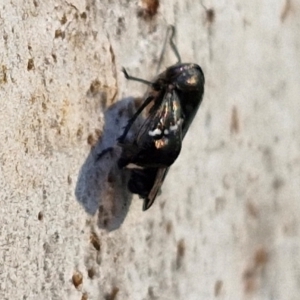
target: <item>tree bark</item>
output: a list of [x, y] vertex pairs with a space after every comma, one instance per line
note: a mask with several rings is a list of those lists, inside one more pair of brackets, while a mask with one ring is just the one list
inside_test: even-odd
[[[299, 224], [300, 206], [300, 164], [299, 153], [300, 137], [299, 94], [300, 65], [299, 46], [300, 6], [293, 0], [271, 1], [221, 1], [202, 2], [189, 0], [159, 1], [139, 1], [38, 1], [2, 0], [0, 7], [0, 132], [1, 156], [0, 179], [0, 299], [262, 299], [299, 299], [300, 257]], [[123, 65], [134, 76], [150, 80], [157, 74], [158, 63], [169, 23], [176, 26], [176, 44], [184, 62], [198, 63], [203, 69], [206, 79], [204, 101], [184, 141], [180, 157], [171, 168], [162, 188], [162, 192], [148, 212], [142, 212], [142, 201], [135, 197], [120, 222], [110, 231], [104, 228], [98, 211], [89, 211], [74, 195], [83, 165], [103, 132], [105, 108], [127, 97], [142, 97], [147, 89], [143, 84], [126, 80], [121, 71]], [[176, 62], [176, 58], [167, 45], [160, 71]]]

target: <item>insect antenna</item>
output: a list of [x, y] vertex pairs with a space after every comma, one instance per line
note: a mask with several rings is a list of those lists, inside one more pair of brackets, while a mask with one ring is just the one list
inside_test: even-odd
[[[169, 41], [171, 47], [178, 61], [177, 62], [177, 63], [181, 63], [181, 58], [173, 40], [175, 33], [175, 27], [171, 25], [168, 27], [166, 35], [163, 46], [158, 62], [156, 73], [159, 73], [159, 71], [161, 67], [163, 58], [165, 53], [167, 42]], [[170, 33], [171, 30], [170, 40], [168, 37]]]
[[175, 34], [175, 27], [171, 25], [170, 24], [169, 30], [171, 30], [170, 43], [170, 45], [177, 59], [177, 64], [181, 63], [181, 58], [178, 51], [173, 39]]
[[169, 33], [170, 29], [170, 27], [168, 27], [164, 41], [163, 47], [161, 51], [160, 57], [159, 58], [157, 67], [156, 72], [156, 74], [158, 74], [161, 67], [163, 58], [165, 53], [166, 47], [168, 40]]

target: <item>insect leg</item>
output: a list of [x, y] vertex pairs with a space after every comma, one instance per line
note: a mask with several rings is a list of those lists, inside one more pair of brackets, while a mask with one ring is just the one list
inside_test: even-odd
[[122, 143], [123, 143], [124, 140], [134, 122], [140, 114], [151, 101], [153, 101], [154, 97], [153, 96], [149, 96], [142, 104], [138, 109], [131, 119], [128, 122], [123, 133], [118, 139], [119, 142]]
[[175, 34], [175, 27], [171, 25], [169, 26], [171, 27], [169, 27], [171, 31], [170, 41], [170, 45], [178, 61], [177, 60], [177, 64], [181, 63], [181, 58], [178, 51], [173, 39]]
[[165, 53], [166, 47], [168, 40], [168, 39], [170, 28], [168, 28], [166, 34], [164, 41], [163, 47], [161, 51], [157, 66], [156, 73], [158, 74], [162, 64], [163, 58]]
[[122, 72], [123, 72], [126, 79], [135, 81], [139, 82], [152, 86], [153, 84], [152, 82], [139, 78], [131, 76], [128, 74], [125, 68], [122, 68]]
[[109, 148], [104, 149], [102, 152], [97, 155], [96, 160], [97, 161], [101, 159], [106, 153], [113, 151], [113, 147], [109, 147]]

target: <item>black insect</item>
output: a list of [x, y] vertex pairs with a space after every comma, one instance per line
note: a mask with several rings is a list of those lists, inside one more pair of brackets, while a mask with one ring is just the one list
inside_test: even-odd
[[[137, 194], [144, 199], [143, 210], [147, 210], [153, 203], [157, 195], [170, 167], [174, 162], [178, 156], [181, 150], [182, 141], [188, 130], [202, 101], [205, 81], [203, 72], [199, 65], [191, 63], [181, 63], [181, 59], [173, 41], [175, 31], [174, 27], [170, 27], [171, 31], [170, 44], [178, 60], [176, 64], [169, 67], [152, 82], [130, 76], [124, 68], [123, 71], [127, 79], [141, 82], [150, 86], [150, 90], [146, 95], [145, 100], [130, 120], [125, 128], [124, 132], [118, 140], [123, 150], [118, 163], [120, 168], [128, 167], [132, 169], [130, 179], [128, 183], [128, 189], [133, 193]], [[133, 124], [147, 106], [150, 106], [144, 121], [133, 138], [128, 139], [127, 136]]]

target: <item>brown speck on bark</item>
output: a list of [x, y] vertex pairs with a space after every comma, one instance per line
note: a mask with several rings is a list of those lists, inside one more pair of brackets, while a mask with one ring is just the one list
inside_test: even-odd
[[64, 39], [65, 37], [65, 31], [64, 33], [61, 29], [57, 29], [56, 31], [55, 29], [55, 38], [60, 38]]
[[82, 284], [83, 280], [83, 276], [82, 275], [79, 271], [75, 271], [72, 277], [72, 281], [74, 286], [76, 287], [74, 288], [78, 288], [78, 286]]
[[52, 57], [54, 62], [56, 63], [57, 62], [57, 58], [56, 54], [52, 53]]
[[100, 129], [95, 129], [95, 133], [90, 133], [87, 138], [87, 143], [92, 147], [94, 147], [99, 140], [100, 136], [101, 138], [102, 132]]
[[269, 256], [265, 248], [264, 247], [260, 247], [262, 248], [257, 249], [254, 256], [254, 264], [256, 268], [260, 267], [264, 267], [268, 261], [268, 256]]
[[119, 288], [114, 286], [115, 287], [113, 287], [111, 292], [105, 295], [104, 299], [107, 300], [115, 300], [119, 291]]
[[171, 221], [168, 221], [166, 224], [165, 229], [166, 227], [166, 233], [169, 234], [172, 232], [173, 226]]
[[88, 296], [87, 293], [83, 293], [81, 299], [82, 300], [88, 300]]
[[249, 215], [253, 218], [257, 219], [259, 216], [259, 211], [257, 207], [253, 202], [249, 201], [247, 203], [247, 211]]
[[257, 287], [257, 283], [256, 282], [253, 278], [249, 277], [250, 278], [245, 279], [244, 290], [246, 294], [249, 294], [255, 291]]
[[157, 14], [159, 6], [159, 0], [142, 0], [140, 3], [140, 7], [139, 7], [137, 12], [137, 16], [147, 20], [151, 19]]
[[83, 131], [81, 127], [79, 127], [76, 134], [78, 139], [81, 139], [83, 134]]
[[27, 68], [28, 71], [33, 70], [35, 66], [34, 65], [34, 61], [31, 57], [28, 61]]
[[2, 65], [2, 71], [0, 73], [0, 84], [3, 83], [7, 83], [7, 67], [4, 65]]
[[253, 260], [250, 266], [245, 270], [243, 274], [244, 284], [244, 290], [246, 294], [252, 293], [258, 288], [259, 284], [259, 280], [261, 279], [262, 273], [269, 259], [269, 256], [267, 250], [263, 247], [259, 247], [261, 248], [256, 249], [255, 254], [254, 252]]
[[94, 80], [91, 82], [89, 90], [92, 95], [93, 96], [97, 95], [101, 90], [101, 85], [100, 81], [96, 79], [97, 80]]
[[96, 142], [94, 138], [93, 134], [89, 134], [87, 138], [87, 143], [92, 147], [94, 147]]
[[279, 178], [280, 177], [275, 177], [272, 183], [272, 186], [275, 191], [277, 191], [281, 189], [283, 187], [284, 183], [283, 179]]
[[84, 12], [80, 14], [80, 17], [83, 19], [87, 19], [87, 14], [88, 13]]
[[176, 268], [178, 269], [182, 266], [182, 262], [185, 255], [185, 249], [186, 251], [185, 243], [183, 239], [181, 239], [177, 244], [177, 251], [176, 264]]
[[43, 213], [41, 210], [38, 214], [38, 220], [41, 221], [42, 221], [44, 216], [43, 217]]
[[66, 24], [67, 20], [67, 18], [65, 14], [64, 14], [60, 21], [61, 25], [62, 25]]
[[218, 279], [215, 283], [214, 289], [214, 293], [215, 297], [218, 297], [220, 294], [222, 290], [223, 285], [223, 281], [219, 280]]
[[283, 8], [281, 14], [280, 18], [282, 23], [285, 21], [288, 16], [292, 11], [292, 5], [291, 0], [286, 0]]
[[206, 13], [206, 20], [205, 20], [208, 25], [211, 25], [215, 20], [215, 10], [212, 8], [207, 8], [202, 2], [201, 5], [204, 9]]
[[211, 9], [207, 9], [206, 12], [207, 22], [209, 23], [213, 23], [215, 20], [215, 13], [214, 9], [210, 8]]
[[90, 268], [89, 270], [88, 268], [88, 277], [91, 279], [93, 279], [96, 273], [95, 272], [94, 268]]
[[231, 117], [230, 132], [232, 134], [238, 134], [240, 130], [239, 118], [238, 113], [236, 106], [233, 106], [232, 111]]
[[101, 247], [101, 244], [99, 238], [96, 234], [95, 232], [92, 232], [90, 237], [90, 241], [94, 248], [98, 251], [100, 251]]

